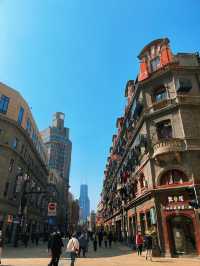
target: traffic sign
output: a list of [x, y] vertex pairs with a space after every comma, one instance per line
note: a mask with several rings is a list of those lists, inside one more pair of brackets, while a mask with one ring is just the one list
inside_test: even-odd
[[50, 202], [48, 205], [48, 216], [56, 216], [57, 214], [57, 203], [53, 202]]

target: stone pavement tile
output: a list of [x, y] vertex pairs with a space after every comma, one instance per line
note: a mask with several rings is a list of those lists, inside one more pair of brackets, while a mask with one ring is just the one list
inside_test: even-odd
[[[150, 266], [195, 266], [199, 265], [199, 259], [179, 258], [175, 259], [169, 258], [153, 258], [154, 262], [146, 261], [144, 255], [141, 257], [139, 257], [127, 247], [116, 244], [111, 249], [107, 249], [103, 248], [99, 249], [96, 253], [92, 250], [91, 245], [87, 254], [87, 258], [78, 258], [74, 266]], [[4, 250], [2, 265], [11, 266], [47, 266], [50, 259], [47, 254], [46, 245], [42, 245], [38, 247], [30, 247], [26, 249], [22, 247], [17, 248], [8, 248]], [[66, 266], [70, 265], [69, 260], [66, 259], [66, 254], [64, 254], [60, 262], [59, 266]]]

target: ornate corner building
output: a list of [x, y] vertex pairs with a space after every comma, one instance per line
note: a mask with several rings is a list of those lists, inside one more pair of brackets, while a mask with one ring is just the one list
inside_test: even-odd
[[1, 83], [0, 84], [0, 227], [5, 233], [5, 239], [9, 242], [15, 242], [17, 237], [25, 232], [30, 234], [36, 232], [44, 232], [47, 218], [47, 207], [48, 201], [47, 194], [43, 193], [46, 190], [48, 174], [47, 163], [47, 156], [46, 151], [30, 109], [28, 105], [21, 95], [16, 91]]
[[112, 229], [118, 239], [134, 242], [136, 232], [140, 231], [143, 235], [149, 231], [154, 235], [154, 241], [159, 255], [171, 256], [191, 254], [200, 254], [200, 230], [199, 211], [193, 208], [189, 203], [194, 198], [198, 200], [200, 185], [200, 89], [200, 58], [198, 53], [181, 53], [173, 54], [169, 46], [169, 39], [156, 39], [145, 46], [138, 57], [140, 61], [140, 71], [136, 79], [128, 81], [125, 90], [125, 95], [127, 99], [127, 105], [123, 116], [117, 119], [117, 134], [113, 136], [109, 155], [104, 173], [104, 179], [101, 197], [101, 213], [105, 226]]

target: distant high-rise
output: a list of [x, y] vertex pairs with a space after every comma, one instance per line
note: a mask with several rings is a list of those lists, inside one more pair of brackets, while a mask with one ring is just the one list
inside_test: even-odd
[[81, 210], [80, 219], [83, 221], [87, 221], [87, 217], [89, 216], [90, 212], [90, 201], [88, 195], [88, 185], [84, 184], [83, 183], [80, 187], [80, 192], [79, 205]]
[[64, 127], [64, 121], [65, 117], [64, 113], [58, 112], [56, 112], [53, 116], [53, 123], [51, 124], [53, 125], [41, 132], [41, 135], [45, 144], [47, 148], [48, 154], [48, 165], [50, 169], [56, 169], [59, 173], [66, 181], [66, 184], [68, 188], [69, 182], [70, 167], [71, 161], [71, 156], [72, 144], [70, 140], [69, 139], [69, 128]]

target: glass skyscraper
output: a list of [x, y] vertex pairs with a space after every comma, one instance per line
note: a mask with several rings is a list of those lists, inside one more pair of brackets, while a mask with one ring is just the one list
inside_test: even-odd
[[80, 212], [80, 220], [81, 220], [85, 222], [87, 221], [87, 217], [89, 216], [90, 212], [90, 201], [88, 195], [88, 185], [86, 184], [82, 184], [80, 187], [80, 196], [79, 200]]

